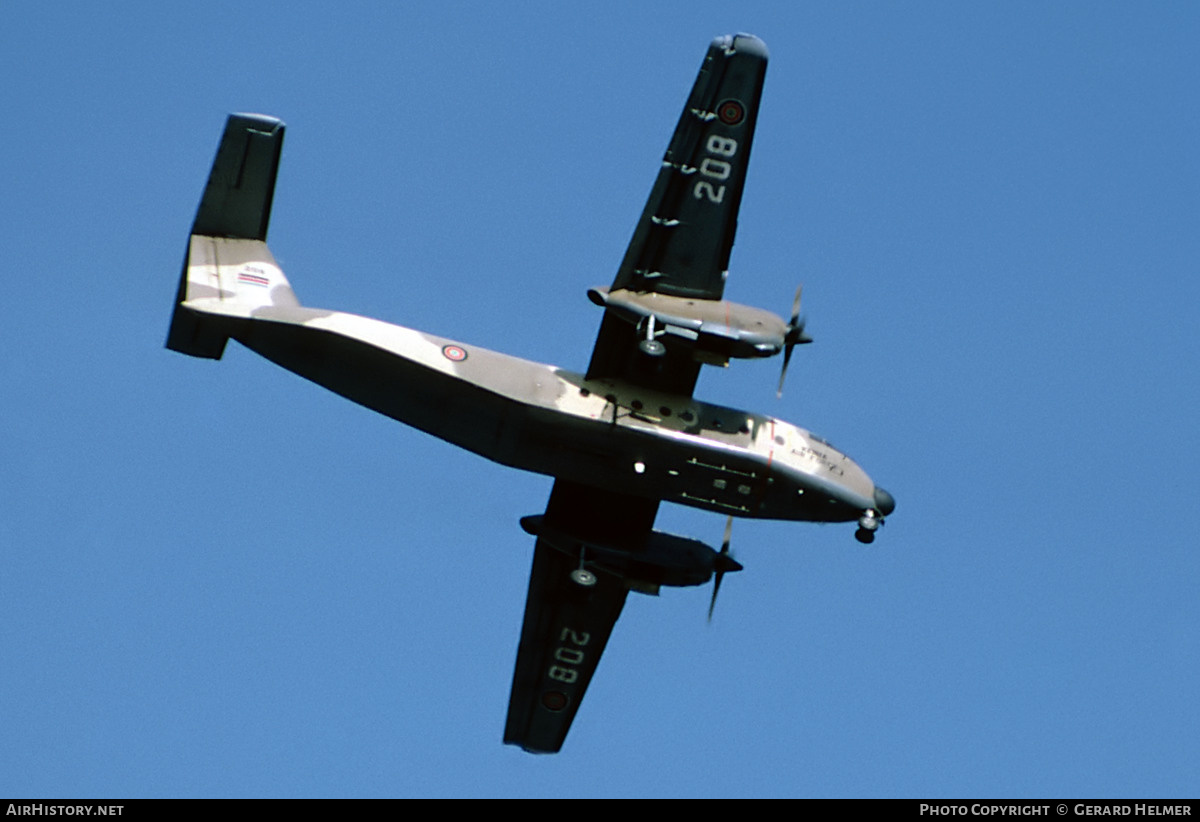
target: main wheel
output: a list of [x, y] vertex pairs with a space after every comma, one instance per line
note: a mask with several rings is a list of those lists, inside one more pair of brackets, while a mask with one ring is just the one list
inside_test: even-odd
[[573, 582], [585, 588], [591, 587], [596, 584], [597, 579], [594, 573], [584, 569], [577, 569], [570, 572], [570, 577]]
[[660, 357], [665, 354], [666, 348], [662, 342], [652, 339], [646, 339], [639, 342], [639, 349], [648, 356], [653, 357]]

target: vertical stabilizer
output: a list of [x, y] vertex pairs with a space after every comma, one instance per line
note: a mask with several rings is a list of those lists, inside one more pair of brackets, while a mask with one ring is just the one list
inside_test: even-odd
[[193, 356], [220, 359], [228, 337], [218, 326], [189, 308], [189, 303], [198, 308], [208, 301], [232, 301], [249, 308], [271, 305], [298, 305], [294, 293], [265, 243], [285, 127], [280, 120], [262, 115], [232, 114], [228, 119], [192, 229], [166, 347]]

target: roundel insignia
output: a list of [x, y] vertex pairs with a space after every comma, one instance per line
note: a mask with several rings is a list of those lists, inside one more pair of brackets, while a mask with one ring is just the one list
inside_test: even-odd
[[464, 361], [467, 357], [467, 352], [462, 347], [455, 345], [447, 345], [442, 348], [442, 352], [445, 357], [455, 362], [459, 362]]
[[720, 103], [717, 109], [718, 117], [723, 124], [730, 125], [735, 125], [741, 122], [744, 118], [745, 113], [742, 104], [736, 100], [731, 99]]
[[569, 703], [569, 698], [563, 693], [559, 691], [547, 691], [542, 694], [541, 701], [543, 706], [550, 711], [558, 712], [566, 708]]

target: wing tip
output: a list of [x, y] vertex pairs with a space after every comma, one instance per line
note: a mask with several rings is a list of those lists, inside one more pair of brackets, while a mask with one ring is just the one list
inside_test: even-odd
[[540, 744], [529, 739], [506, 735], [503, 741], [505, 745], [510, 745], [519, 748], [526, 753], [536, 755], [553, 755], [561, 752], [562, 746], [564, 740], [559, 740], [555, 743], [544, 743]]
[[748, 33], [740, 32], [735, 34], [721, 36], [714, 38], [712, 44], [713, 48], [720, 48], [728, 54], [737, 53], [757, 57], [765, 61], [769, 59], [769, 51], [764, 41], [756, 36]]
[[228, 115], [228, 121], [242, 123], [246, 125], [258, 125], [262, 130], [273, 131], [276, 129], [285, 127], [285, 123], [281, 119], [268, 115], [258, 113], [246, 112], [236, 112]]

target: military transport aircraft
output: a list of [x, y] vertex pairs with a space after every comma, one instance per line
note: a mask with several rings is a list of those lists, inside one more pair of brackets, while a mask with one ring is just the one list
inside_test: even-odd
[[661, 500], [735, 516], [821, 522], [858, 522], [857, 538], [868, 543], [896, 503], [848, 457], [808, 431], [769, 416], [700, 402], [691, 396], [702, 365], [784, 353], [784, 369], [795, 345], [808, 342], [796, 297], [790, 320], [722, 300], [768, 55], [763, 41], [741, 33], [712, 41], [612, 287], [590, 289], [588, 297], [604, 309], [597, 342], [585, 375], [531, 362], [365, 317], [302, 306], [265, 243], [285, 125], [271, 116], [230, 115], [192, 230], [166, 345], [170, 350], [219, 360], [230, 337], [272, 361], [373, 410], [501, 463], [555, 477], [546, 511], [519, 522], [537, 540], [503, 741], [533, 752], [559, 751], [629, 592], [656, 593], [660, 587], [714, 583], [713, 602], [723, 574], [742, 567], [729, 556], [729, 524], [722, 549], [653, 529]]

